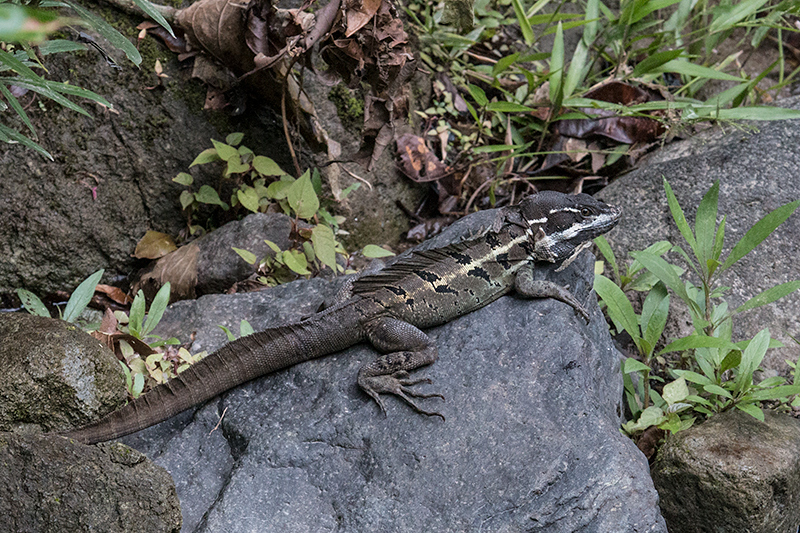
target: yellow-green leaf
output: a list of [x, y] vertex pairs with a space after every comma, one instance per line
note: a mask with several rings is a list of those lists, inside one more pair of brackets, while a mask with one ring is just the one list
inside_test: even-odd
[[319, 201], [315, 192], [308, 171], [299, 178], [288, 188], [286, 196], [290, 206], [299, 218], [310, 219], [315, 215], [319, 205]]
[[312, 230], [311, 239], [316, 257], [325, 265], [335, 271], [336, 265], [336, 254], [335, 250], [336, 246], [335, 238], [333, 232], [329, 227], [322, 225], [317, 225]]
[[286, 174], [277, 164], [275, 161], [268, 157], [259, 155], [254, 158], [253, 163], [254, 168], [261, 176], [280, 176]]

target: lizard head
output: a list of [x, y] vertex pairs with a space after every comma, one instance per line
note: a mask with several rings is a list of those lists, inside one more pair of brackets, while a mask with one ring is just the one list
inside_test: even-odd
[[581, 250], [590, 245], [593, 238], [607, 232], [617, 224], [621, 215], [621, 209], [598, 200], [586, 194], [569, 195], [553, 191], [544, 191], [526, 198], [520, 203], [520, 211], [524, 222], [528, 227], [535, 245], [534, 260], [557, 263], [571, 262]]

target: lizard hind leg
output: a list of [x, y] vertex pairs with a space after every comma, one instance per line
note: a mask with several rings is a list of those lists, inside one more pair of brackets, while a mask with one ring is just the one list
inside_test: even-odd
[[365, 325], [368, 339], [376, 349], [384, 353], [373, 362], [365, 365], [360, 370], [358, 376], [358, 384], [379, 406], [386, 415], [386, 410], [380, 394], [392, 394], [399, 397], [416, 411], [427, 416], [438, 416], [444, 420], [444, 416], [438, 412], [424, 410], [412, 398], [427, 398], [438, 397], [444, 399], [441, 394], [425, 394], [414, 391], [411, 386], [421, 383], [432, 383], [429, 378], [409, 379], [409, 372], [423, 366], [431, 364], [435, 361], [438, 355], [437, 349], [425, 333], [411, 324], [394, 318], [383, 317], [371, 321]]

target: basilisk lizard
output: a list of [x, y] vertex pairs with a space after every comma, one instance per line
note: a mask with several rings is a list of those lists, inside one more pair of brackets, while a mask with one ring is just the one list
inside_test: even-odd
[[484, 306], [513, 290], [526, 297], [552, 297], [568, 304], [588, 322], [589, 314], [567, 289], [549, 281], [534, 280], [533, 271], [537, 262], [557, 263], [564, 269], [595, 237], [612, 229], [619, 219], [621, 210], [585, 194], [571, 195], [547, 191], [526, 197], [517, 205], [500, 209], [492, 225], [480, 234], [442, 248], [413, 253], [383, 269], [348, 281], [332, 306], [302, 321], [269, 329], [232, 341], [172, 379], [90, 425], [62, 433], [86, 444], [107, 441], [144, 429], [257, 377], [367, 341], [383, 354], [358, 372], [358, 384], [385, 412], [381, 394], [395, 394], [418, 412], [434, 417], [443, 415], [422, 409], [412, 397], [425, 398], [439, 395], [417, 393], [411, 386], [428, 380], [410, 378], [409, 372], [437, 360], [437, 348], [421, 329], [439, 325]]

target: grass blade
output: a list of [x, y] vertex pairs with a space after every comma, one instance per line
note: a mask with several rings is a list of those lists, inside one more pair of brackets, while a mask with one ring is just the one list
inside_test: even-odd
[[765, 239], [793, 213], [800, 204], [800, 199], [796, 201], [786, 204], [769, 213], [760, 220], [736, 243], [725, 261], [721, 267], [722, 272], [734, 264], [752, 250]]

